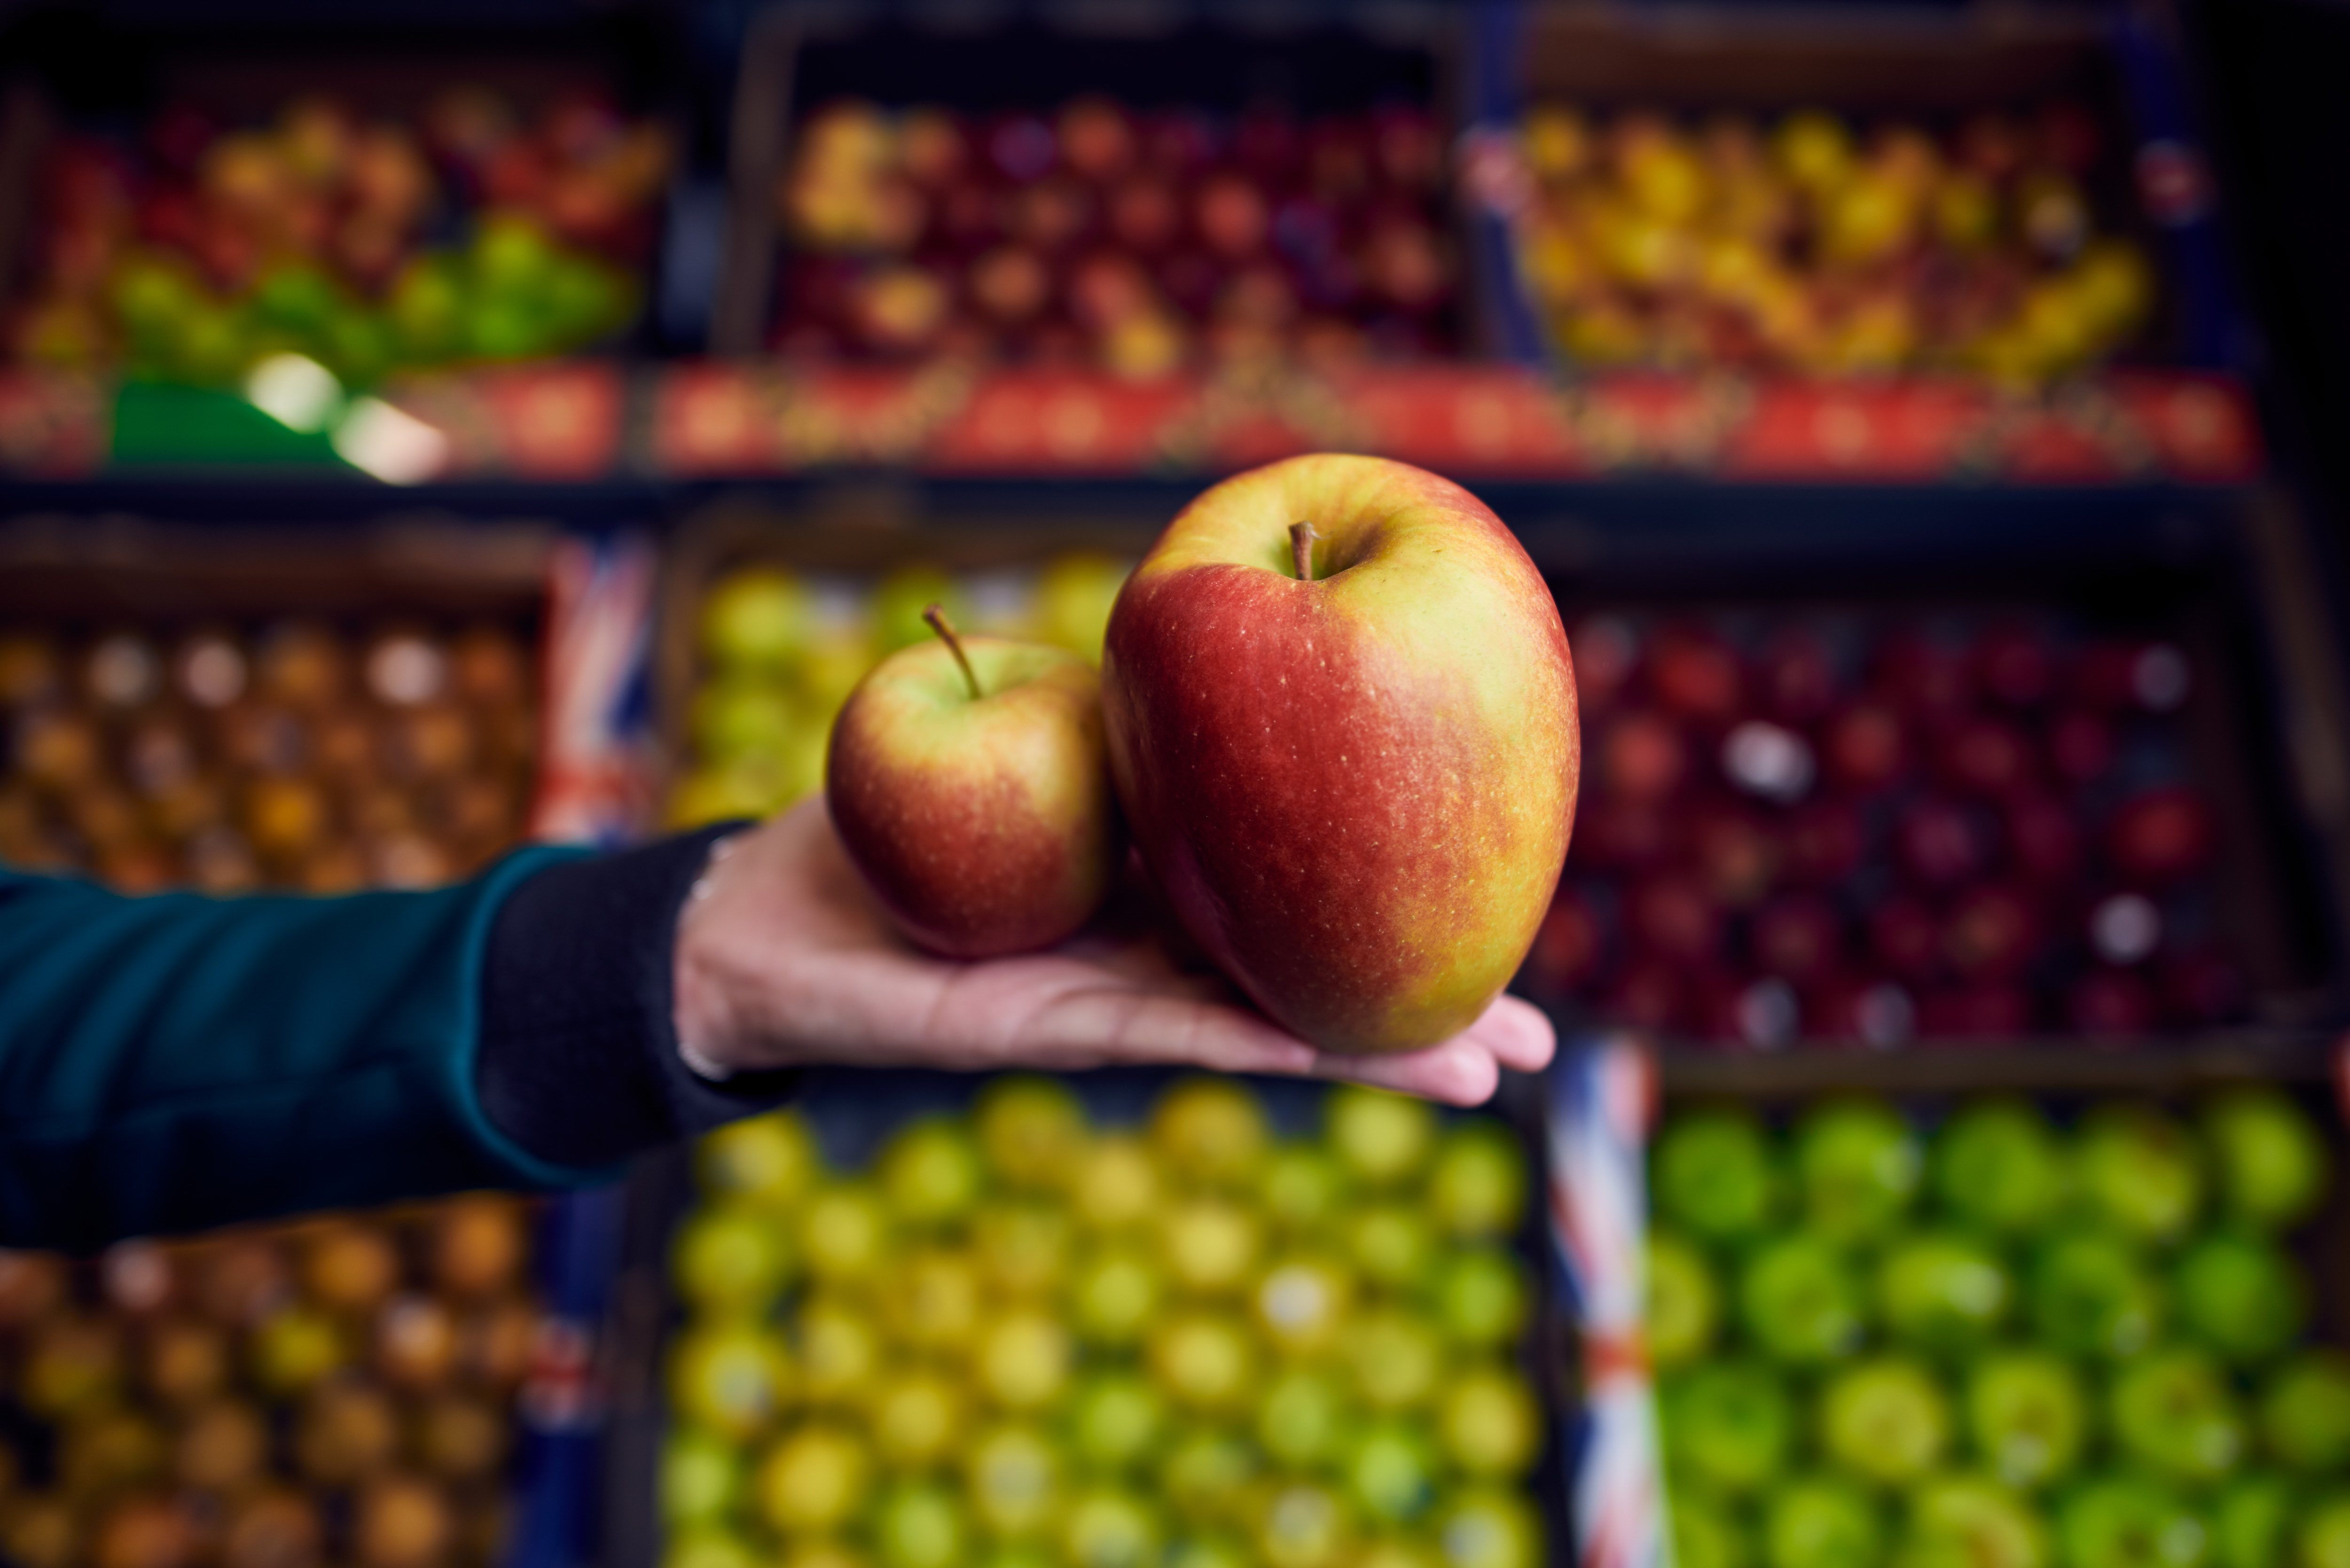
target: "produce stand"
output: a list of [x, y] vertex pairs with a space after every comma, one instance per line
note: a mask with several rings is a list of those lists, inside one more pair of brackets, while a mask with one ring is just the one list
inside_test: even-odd
[[[2199, 153], [2199, 83], [2162, 6], [1776, 7], [1549, 4], [1466, 7], [704, 5], [617, 7], [578, 24], [562, 7], [380, 8], [286, 26], [280, 6], [119, 21], [120, 79], [94, 83], [53, 40], [0, 64], [0, 639], [64, 627], [74, 659], [126, 630], [167, 656], [213, 630], [259, 639], [292, 612], [351, 637], [493, 623], [537, 650], [528, 780], [505, 833], [615, 840], [785, 805], [817, 786], [829, 722], [847, 688], [935, 597], [963, 622], [1091, 649], [1114, 585], [1180, 506], [1218, 476], [1295, 452], [1377, 452], [1459, 479], [1505, 519], [1550, 582], [1584, 671], [1586, 789], [1562, 899], [1519, 984], [1553, 1013], [1565, 1053], [1545, 1082], [1508, 1081], [1497, 1106], [1535, 1200], [1507, 1240], [1534, 1298], [1510, 1354], [1542, 1406], [1538, 1449], [1504, 1488], [1533, 1501], [1547, 1562], [1645, 1568], [1671, 1516], [1642, 1349], [1637, 1247], [1654, 1204], [1643, 1138], [1697, 1106], [1742, 1105], [1781, 1133], [1825, 1101], [1881, 1096], [1929, 1129], [1982, 1096], [2020, 1096], [2070, 1129], [2104, 1103], [2148, 1101], [2191, 1118], [2217, 1092], [2270, 1085], [2322, 1127], [2336, 1173], [2321, 1216], [2289, 1238], [2313, 1284], [2312, 1342], [2347, 1347], [2336, 1044], [2350, 1018], [2350, 675], [2331, 550], [2229, 275], [2224, 205]], [[147, 146], [161, 108], [202, 99], [247, 133], [320, 88], [398, 119], [458, 76], [488, 82], [529, 115], [583, 88], [666, 136], [672, 161], [641, 210], [629, 319], [524, 356], [465, 352], [348, 375], [307, 414], [231, 375], [21, 348], [45, 229], [39, 179], [59, 136]], [[1997, 297], [2012, 303], [2115, 244], [2144, 261], [2131, 324], [2046, 364], [1950, 347], [1805, 353], [1666, 329], [1691, 317], [1687, 281], [1609, 281], [1650, 334], [1610, 354], [1537, 251], [1534, 218], [1632, 188], [1561, 171], [1537, 132], [1567, 109], [1606, 171], [1650, 155], [1714, 159], [1824, 109], [1854, 161], [1985, 179], [2002, 193]], [[684, 1150], [535, 1212], [529, 1275], [543, 1326], [508, 1436], [509, 1524], [494, 1560], [521, 1568], [652, 1568], [685, 1537], [660, 1490], [707, 1414], [681, 1415], [672, 1369], [688, 1324], [673, 1248], [710, 1202]], [[837, 1072], [810, 1084], [795, 1113], [841, 1181], [861, 1182], [894, 1134], [936, 1112], [962, 1118], [987, 1085]], [[1922, 217], [1915, 265], [1849, 250], [1840, 283], [1804, 217], [1772, 243], [1826, 320], [1866, 299], [1930, 317], [1981, 278]], [[1296, 147], [1380, 160], [1372, 127], [1426, 136], [1437, 160], [1409, 196], [1349, 205]], [[1829, 752], [1839, 716], [1870, 703], [1898, 711], [1908, 763], [1882, 787], [1841, 783]], [[2115, 841], [2132, 801], [2177, 787], [2204, 846], [2166, 872]], [[1113, 232], [1109, 212], [1135, 169], [1167, 185], [1198, 234], [1162, 251]], [[744, 659], [723, 626], [729, 597], [758, 592], [806, 618], [786, 660]], [[1144, 1125], [1164, 1076], [1097, 1073], [1070, 1080], [1097, 1131]], [[1962, 874], [1924, 877], [1902, 825], [1929, 805], [1982, 836]], [[1832, 876], [1796, 877], [1797, 836], [1841, 812], [1863, 846]], [[1930, 912], [1917, 970], [1896, 970], [1871, 921], [1898, 900]], [[1454, 1550], [1415, 1515], [1390, 1567], [1519, 1568]], [[1307, 1137], [1325, 1111], [1319, 1090], [1252, 1082], [1277, 1132]], [[907, 161], [907, 128], [962, 140], [969, 191]], [[2019, 242], [2035, 157], [2064, 176], [2043, 249]], [[416, 244], [463, 247], [490, 213], [453, 193]], [[2029, 871], [2017, 823], [2053, 802], [2054, 872]], [[1062, 251], [1035, 186], [1094, 207]], [[2020, 165], [1976, 163], [1989, 122], [2038, 149]], [[951, 240], [941, 213], [963, 195], [1013, 205]], [[1230, 221], [1235, 258], [1203, 272], [1176, 264]], [[1727, 704], [1659, 675], [1660, 657], [1731, 683]], [[1132, 317], [1133, 273], [1083, 269], [1097, 249], [1141, 266], [1154, 305]], [[1628, 798], [1674, 825], [1671, 843], [1642, 851]], [[1049, 304], [1020, 304], [1026, 252], [1049, 258]], [[903, 180], [929, 202], [910, 242], [889, 214]], [[1699, 939], [1655, 914], [1696, 881]], [[1933, 670], [1960, 670], [1964, 701], [1929, 713]], [[1831, 695], [1783, 701], [1773, 684], [1792, 667]], [[2068, 745], [2102, 735], [2111, 756], [2074, 777]], [[1670, 1006], [1626, 977], [1673, 964]], [[1443, 286], [1416, 296], [1410, 266], [1432, 254]], [[1349, 294], [1332, 257], [1388, 280]], [[756, 1505], [729, 1524], [772, 1553]], [[1139, 1480], [1123, 1486], [1156, 1519], [1172, 1503]], [[1858, 1022], [1896, 992], [1900, 1028]], [[345, 440], [363, 414], [390, 446]]]

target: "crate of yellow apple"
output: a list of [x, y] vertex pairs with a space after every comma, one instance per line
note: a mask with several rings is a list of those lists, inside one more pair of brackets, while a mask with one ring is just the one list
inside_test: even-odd
[[1053, 1079], [991, 1080], [965, 1111], [905, 1116], [859, 1166], [827, 1159], [806, 1120], [774, 1112], [712, 1135], [698, 1149], [699, 1194], [669, 1242], [678, 1315], [665, 1352], [670, 1418], [658, 1479], [665, 1568], [942, 1568], [964, 1564], [1067, 1568], [1528, 1568], [1543, 1560], [1544, 1511], [1529, 1480], [1550, 1443], [1543, 1405], [1521, 1366], [1535, 1283], [1519, 1251], [1530, 1176], [1524, 1149], [1508, 1125], [1371, 1091], [1179, 1079], [1125, 1123]]
[[769, 564], [742, 566], [716, 578], [699, 606], [694, 675], [686, 706], [681, 750], [688, 760], [669, 794], [669, 818], [678, 827], [779, 810], [822, 788], [827, 740], [839, 710], [859, 680], [887, 654], [934, 637], [922, 613], [936, 603], [958, 627], [1043, 641], [1098, 662], [1108, 613], [1131, 564], [1101, 554], [1074, 553], [1056, 557], [1034, 573], [955, 576], [933, 566], [910, 565], [873, 578], [819, 577]]

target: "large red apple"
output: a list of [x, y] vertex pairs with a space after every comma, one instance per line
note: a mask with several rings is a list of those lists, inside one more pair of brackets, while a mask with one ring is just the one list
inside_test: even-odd
[[835, 722], [827, 768], [827, 801], [839, 839], [888, 913], [912, 941], [952, 958], [982, 958], [1047, 946], [1075, 932], [1103, 902], [1120, 863], [1119, 830], [1103, 753], [1097, 678], [1084, 658], [1055, 648], [983, 637], [958, 639], [935, 605], [926, 613], [940, 639], [909, 647], [883, 660], [853, 691]]
[[1275, 463], [1230, 479], [1201, 495], [1171, 524], [1123, 589], [1109, 622], [1103, 671], [1104, 714], [1112, 769], [1134, 837], [1178, 917], [1200, 946], [1276, 1021], [1321, 1047], [1358, 1053], [1411, 1049], [1447, 1038], [1472, 1023], [1517, 970], [1550, 903], [1567, 846], [1581, 762], [1574, 679], [1565, 630], [1542, 577], [1509, 530], [1471, 494], [1439, 477], [1393, 461], [1320, 454]]

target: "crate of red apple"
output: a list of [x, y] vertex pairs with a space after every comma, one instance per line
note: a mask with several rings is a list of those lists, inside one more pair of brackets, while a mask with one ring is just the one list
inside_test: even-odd
[[624, 330], [637, 318], [673, 148], [665, 127], [624, 114], [598, 92], [575, 89], [532, 103], [489, 86], [455, 84], [413, 104], [365, 103], [324, 89], [293, 96], [266, 114], [244, 119], [186, 102], [161, 109], [130, 137], [72, 130], [48, 141], [36, 183], [35, 247], [5, 317], [6, 358], [18, 364], [107, 370], [195, 384], [230, 384], [272, 353], [300, 352], [359, 385], [399, 369], [530, 359], [579, 349]]
[[1199, 365], [1440, 358], [1458, 349], [1457, 259], [1441, 209], [1446, 158], [1435, 118], [1419, 106], [1308, 118], [1269, 108], [1221, 115], [1187, 108], [1143, 113], [1099, 95], [1032, 111], [964, 114], [938, 105], [893, 109], [858, 99], [823, 105], [800, 126], [775, 194], [786, 238], [773, 344], [789, 356], [906, 360], [944, 355], [1026, 364], [1086, 365], [1143, 379]]
[[2251, 1004], [2241, 923], [2225, 917], [2249, 895], [2214, 871], [2224, 843], [2231, 870], [2258, 857], [2189, 763], [2186, 709], [2204, 671], [2171, 641], [2091, 633], [2051, 616], [1880, 618], [1858, 612], [1704, 618], [1590, 616], [1574, 632], [1590, 763], [1565, 877], [1526, 971], [1530, 984], [1608, 1021], [1679, 1037], [1769, 1048], [1808, 1039], [1883, 1046], [1921, 1038], [1984, 1041], [2060, 1033], [2120, 1038], [2244, 1021]]

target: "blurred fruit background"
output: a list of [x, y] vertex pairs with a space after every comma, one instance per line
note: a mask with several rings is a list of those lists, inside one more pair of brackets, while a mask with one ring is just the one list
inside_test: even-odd
[[796, 128], [789, 166], [776, 193], [789, 244], [774, 342], [781, 353], [907, 358], [933, 355], [1088, 366], [1142, 379], [1207, 363], [1261, 365], [1296, 359], [1324, 365], [1451, 355], [1461, 346], [1455, 304], [1461, 265], [1445, 221], [1442, 132], [1426, 109], [1396, 105], [1360, 115], [1301, 117], [1274, 106], [1232, 116], [1183, 109], [1141, 113], [1107, 96], [983, 117], [929, 106], [893, 110], [854, 99], [822, 106]]
[[1826, 374], [1964, 373], [2022, 388], [2096, 365], [2129, 347], [2153, 308], [2154, 275], [2144, 249], [2095, 213], [2090, 193], [2109, 155], [2098, 120], [2081, 102], [2054, 101], [2023, 113], [1981, 112], [1950, 131], [1893, 117], [1866, 126], [1814, 107], [1771, 119], [1725, 112], [1697, 119], [1641, 109], [1595, 116], [1556, 102], [1531, 109], [1521, 127], [1522, 155], [1536, 186], [1515, 236], [1528, 287], [1561, 354], [1578, 366], [1779, 369]]
[[9, 352], [23, 362], [210, 385], [232, 384], [269, 355], [300, 352], [362, 387], [400, 368], [525, 359], [574, 351], [611, 337], [637, 318], [657, 235], [656, 213], [674, 154], [669, 132], [587, 91], [531, 106], [485, 84], [458, 84], [400, 113], [371, 112], [329, 91], [308, 92], [251, 119], [228, 120], [189, 104], [162, 106], [131, 137], [65, 136], [46, 153], [36, 182], [38, 253], [5, 319]]
[[1180, 1079], [1155, 1096], [1139, 1125], [1097, 1120], [1069, 1088], [1049, 1079], [1003, 1077], [983, 1085], [967, 1112], [901, 1116], [864, 1168], [835, 1167], [790, 1113], [762, 1116], [707, 1137], [695, 1154], [701, 1196], [677, 1223], [667, 1256], [681, 1317], [664, 1349], [668, 1419], [659, 1484], [670, 1568], [785, 1562], [865, 1562], [887, 1568], [1028, 1563], [1122, 1568], [1161, 1563], [1310, 1568], [1345, 1563], [1523, 1568], [1549, 1560], [1529, 1478], [1552, 1442], [1547, 1416], [1523, 1367], [1535, 1287], [1516, 1249], [1527, 1213], [1527, 1156], [1509, 1126], [1359, 1088], [1311, 1095], [1312, 1125], [1280, 1132], [1255, 1090], [1236, 1080]]
[[2236, 1087], [2189, 1105], [2120, 1098], [2064, 1102], [2061, 1117], [2023, 1097], [1953, 1102], [1923, 1120], [1873, 1096], [1826, 1097], [1778, 1122], [1742, 1106], [1687, 1104], [1667, 1117], [1649, 1155], [1655, 1223], [1648, 1241], [1649, 1349], [1656, 1367], [1675, 1561], [1689, 1567], [1944, 1561], [2002, 1564], [2328, 1563], [2350, 1525], [2350, 1355], [2312, 1334], [2318, 1213], [2333, 1190], [2333, 1137], [2303, 1103], [2266, 1088]]

